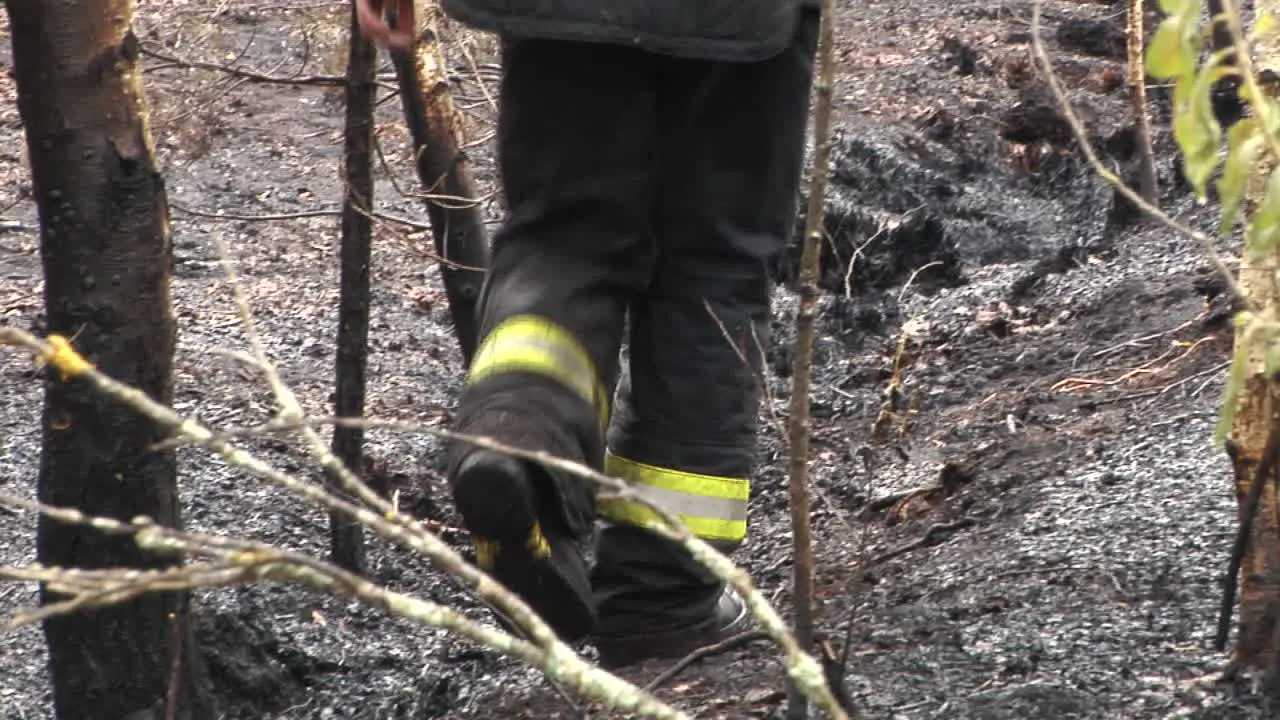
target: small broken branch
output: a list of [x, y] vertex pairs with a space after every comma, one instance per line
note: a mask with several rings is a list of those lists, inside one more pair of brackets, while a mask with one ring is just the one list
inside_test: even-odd
[[348, 79], [337, 75], [278, 76], [227, 64], [211, 63], [182, 58], [152, 49], [144, 47], [140, 50], [143, 55], [169, 63], [173, 66], [178, 67], [220, 72], [252, 82], [285, 85], [340, 86], [347, 84]]
[[768, 640], [768, 635], [762, 631], [754, 630], [740, 633], [713, 644], [698, 649], [690, 653], [670, 667], [653, 678], [643, 689], [647, 692], [653, 692], [676, 677], [687, 668], [702, 660], [759, 640]]
[[866, 567], [870, 568], [919, 549], [936, 546], [948, 540], [956, 531], [977, 525], [977, 520], [965, 517], [949, 523], [940, 523], [932, 525], [919, 539], [875, 556]]

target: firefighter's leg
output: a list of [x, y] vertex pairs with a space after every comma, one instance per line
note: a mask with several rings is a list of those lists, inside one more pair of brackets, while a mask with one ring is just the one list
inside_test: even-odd
[[[768, 343], [771, 290], [770, 264], [784, 248], [795, 220], [797, 186], [801, 172], [818, 14], [807, 13], [791, 49], [765, 62], [739, 65], [675, 64], [663, 82], [663, 177], [656, 228], [660, 252], [653, 285], [632, 307], [628, 380], [620, 392], [609, 437], [608, 471], [630, 480], [639, 491], [677, 513], [698, 536], [729, 549], [746, 539], [749, 480], [755, 464], [761, 360]], [[647, 656], [678, 655], [742, 627], [745, 612], [741, 602], [724, 595], [722, 585], [681, 548], [640, 527], [648, 513], [635, 505], [610, 501], [599, 508], [610, 522], [600, 534], [597, 563], [592, 579], [599, 607], [598, 649], [607, 665], [627, 664]]]
[[[656, 113], [648, 57], [631, 49], [524, 39], [505, 44], [497, 154], [509, 213], [505, 226], [494, 236], [492, 262], [481, 300], [481, 344], [472, 363], [455, 424], [456, 431], [600, 466], [625, 311], [635, 294], [648, 284], [654, 258], [649, 216], [656, 179]], [[475, 540], [477, 562], [522, 596], [566, 639], [577, 639], [590, 630], [593, 612], [585, 567], [576, 543], [586, 539], [594, 518], [593, 493], [581, 481], [463, 443], [452, 444], [449, 475], [456, 504]]]

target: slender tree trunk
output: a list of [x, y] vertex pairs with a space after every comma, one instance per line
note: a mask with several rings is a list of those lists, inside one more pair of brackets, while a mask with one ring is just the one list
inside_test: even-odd
[[1128, 0], [1127, 47], [1129, 78], [1139, 160], [1139, 191], [1144, 200], [1153, 205], [1158, 203], [1159, 188], [1153, 152], [1147, 100], [1145, 62], [1145, 0]]
[[[169, 294], [171, 255], [165, 188], [154, 157], [129, 0], [5, 0], [10, 20], [18, 95], [41, 225], [48, 330], [71, 338], [79, 351], [109, 375], [140, 388], [162, 403], [170, 402], [175, 329]], [[60, 718], [116, 720], [127, 717], [212, 718], [185, 593], [152, 594], [117, 606], [46, 620], [55, 709]], [[47, 378], [38, 495], [41, 502], [125, 520], [144, 515], [170, 526], [179, 526], [174, 453], [151, 450], [167, 433], [136, 412], [52, 371]], [[181, 561], [140, 551], [130, 539], [103, 535], [89, 528], [62, 525], [42, 517], [38, 524], [37, 559], [44, 564], [91, 568], [119, 566], [157, 568]], [[60, 599], [44, 589], [43, 602]]]
[[[1280, 658], [1276, 645], [1280, 604], [1280, 508], [1274, 483], [1264, 477], [1264, 487], [1240, 570], [1241, 588], [1235, 659], [1245, 667], [1272, 670]], [[1280, 420], [1280, 384], [1265, 372], [1266, 360], [1262, 352], [1251, 357], [1246, 381], [1241, 393], [1229, 441], [1239, 508], [1243, 511], [1272, 427]], [[1277, 284], [1275, 271], [1280, 262], [1275, 253], [1259, 257], [1252, 253], [1241, 253], [1240, 291], [1268, 315], [1280, 310], [1280, 288]], [[1258, 39], [1256, 46], [1256, 70], [1280, 70], [1280, 40], [1269, 34]], [[1267, 178], [1277, 159], [1265, 156], [1255, 171], [1246, 207], [1249, 217], [1254, 214], [1262, 198]], [[1257, 13], [1280, 13], [1280, 0], [1257, 0]]]
[[488, 238], [480, 207], [473, 201], [477, 196], [466, 156], [461, 149], [463, 135], [460, 116], [454, 106], [436, 25], [437, 9], [433, 4], [418, 2], [415, 12], [417, 40], [411, 56], [394, 56], [406, 121], [413, 140], [418, 176], [427, 194], [435, 196], [426, 199], [437, 255], [442, 259], [441, 274], [465, 365], [469, 366], [478, 342], [477, 305], [489, 258]]
[[[797, 332], [793, 357], [793, 381], [789, 425], [790, 464], [789, 491], [791, 519], [793, 534], [793, 581], [794, 635], [802, 650], [811, 653], [813, 646], [813, 565], [811, 540], [808, 465], [811, 428], [810, 391], [817, 299], [819, 294], [820, 253], [825, 227], [825, 201], [832, 137], [830, 128], [834, 69], [834, 0], [823, 0], [817, 56], [820, 71], [816, 79], [813, 129], [815, 150], [809, 190], [799, 276], [800, 303], [797, 315]], [[788, 719], [803, 720], [807, 715], [807, 701], [793, 683], [789, 690]]]
[[[343, 174], [345, 188], [342, 227], [339, 324], [337, 338], [335, 414], [342, 417], [361, 417], [364, 413], [370, 306], [370, 271], [373, 197], [372, 156], [376, 52], [374, 46], [362, 36], [352, 3], [346, 94], [345, 144]], [[331, 513], [331, 552], [334, 563], [357, 574], [366, 570], [364, 537], [360, 523], [339, 513]], [[353, 472], [363, 473], [363, 430], [357, 427], [334, 426], [332, 450]], [[335, 477], [330, 479], [331, 489], [340, 493]]]

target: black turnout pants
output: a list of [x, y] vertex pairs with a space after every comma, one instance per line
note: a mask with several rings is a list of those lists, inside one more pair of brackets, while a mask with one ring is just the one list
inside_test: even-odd
[[[551, 378], [501, 374], [467, 387], [459, 413], [460, 430], [480, 432], [603, 467], [606, 453], [649, 466], [719, 477], [750, 477], [755, 462], [761, 359], [769, 340], [771, 268], [789, 239], [795, 220], [819, 13], [807, 8], [792, 48], [759, 63], [725, 63], [669, 58], [627, 47], [533, 39], [505, 40], [497, 153], [510, 217], [494, 238], [493, 259], [481, 304], [481, 337], [511, 317], [532, 315], [548, 319], [573, 335], [589, 357], [608, 395], [619, 385], [606, 435], [598, 409]], [[677, 547], [634, 525], [613, 522], [600, 527], [592, 580], [602, 619], [642, 628], [706, 617], [721, 586]], [[581, 536], [590, 530], [596, 511], [591, 492], [580, 481], [558, 476], [552, 484], [569, 528]], [[624, 339], [628, 356], [626, 378], [619, 382]]]

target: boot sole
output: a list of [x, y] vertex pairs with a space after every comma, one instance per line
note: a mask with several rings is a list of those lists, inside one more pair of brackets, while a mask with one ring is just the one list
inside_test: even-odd
[[476, 564], [521, 598], [548, 623], [562, 640], [574, 643], [591, 633], [594, 623], [594, 610], [589, 601], [589, 585], [584, 564], [569, 541], [541, 525], [532, 480], [524, 466], [515, 459], [479, 448], [460, 464], [454, 483], [454, 501], [468, 530], [475, 537]]

